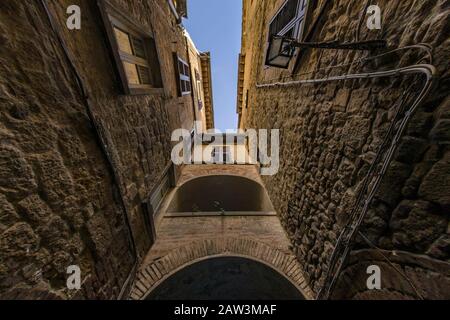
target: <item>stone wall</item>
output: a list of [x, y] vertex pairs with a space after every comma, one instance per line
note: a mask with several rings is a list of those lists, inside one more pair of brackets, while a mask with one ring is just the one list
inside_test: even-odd
[[[422, 76], [399, 76], [375, 79], [337, 81], [318, 84], [300, 84], [282, 87], [256, 88], [256, 84], [281, 80], [315, 79], [335, 75], [391, 69], [426, 61], [424, 53], [417, 50], [402, 51], [368, 63], [356, 63], [367, 53], [349, 51], [306, 49], [298, 52], [298, 65], [285, 70], [264, 67], [268, 23], [283, 1], [244, 1], [244, 29], [242, 54], [245, 55], [244, 93], [249, 90], [248, 106], [242, 110], [241, 123], [242, 128], [281, 129], [280, 171], [276, 176], [264, 178], [268, 191], [292, 242], [293, 248], [309, 279], [311, 286], [317, 293], [322, 286], [328, 261], [339, 234], [346, 223], [357, 192], [401, 102], [410, 105], [425, 82]], [[450, 130], [449, 121], [450, 101], [448, 97], [449, 9], [445, 1], [379, 1], [383, 16], [382, 30], [369, 31], [363, 22], [359, 39], [384, 38], [392, 49], [425, 41], [432, 46], [433, 62], [439, 71], [435, 89], [413, 117], [408, 127], [363, 224], [362, 232], [377, 246], [386, 250], [399, 250], [407, 253], [425, 255], [434, 260], [448, 263], [450, 257], [449, 214], [450, 175], [449, 156]], [[311, 1], [305, 33], [310, 41], [353, 41], [364, 3], [360, 1], [330, 1], [321, 14], [321, 10], [326, 1]], [[367, 249], [367, 244], [357, 238], [356, 249]], [[436, 292], [422, 291], [424, 297], [437, 297]], [[339, 64], [348, 64], [339, 68], [327, 68]], [[441, 298], [446, 290], [440, 290]], [[450, 291], [447, 286], [446, 297]]]
[[[193, 120], [191, 96], [178, 99], [172, 53], [177, 52], [186, 59], [185, 39], [167, 4], [161, 1], [110, 1], [131, 18], [155, 33], [164, 83], [164, 93], [160, 95], [128, 96], [122, 94], [96, 1], [80, 0], [46, 1], [69, 52], [87, 90], [92, 114], [90, 118], [70, 65], [39, 1], [1, 1], [0, 6], [0, 95], [0, 298], [19, 298], [41, 299], [48, 298], [116, 298], [132, 270], [134, 262], [146, 253], [150, 243], [144, 224], [141, 203], [146, 200], [170, 160], [170, 131], [181, 126], [191, 129]], [[67, 266], [76, 264], [82, 268], [82, 291], [70, 291], [66, 289]], [[65, 26], [67, 17], [66, 8], [73, 4], [80, 5], [82, 17], [82, 30], [69, 31]], [[98, 135], [94, 129], [92, 118], [97, 122]], [[109, 161], [103, 150], [103, 145], [109, 151]], [[132, 237], [136, 245], [137, 258], [133, 249]]]

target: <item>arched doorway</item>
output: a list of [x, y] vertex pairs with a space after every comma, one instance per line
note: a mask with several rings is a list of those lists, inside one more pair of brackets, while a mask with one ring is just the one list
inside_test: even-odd
[[[263, 185], [252, 172], [246, 172], [253, 167], [239, 168], [210, 175], [215, 169], [208, 167], [199, 169], [188, 166], [180, 178], [178, 186], [173, 190], [160, 211], [161, 217], [157, 230], [157, 240], [140, 267], [129, 298], [136, 300], [152, 299], [246, 299], [312, 299], [314, 295], [297, 259], [291, 251], [289, 242]], [[243, 283], [247, 283], [245, 290], [238, 287]], [[239, 291], [240, 296], [233, 296], [233, 291]], [[249, 270], [258, 270], [255, 274]]]
[[299, 291], [288, 279], [265, 264], [246, 258], [229, 256], [231, 257], [220, 257], [203, 260], [188, 266], [180, 270], [165, 280], [146, 296], [146, 300], [268, 300], [304, 300], [303, 296]]
[[[299, 263], [291, 253], [254, 240], [243, 238], [239, 239], [233, 238], [219, 238], [215, 239], [208, 239], [192, 242], [184, 246], [180, 246], [161, 257], [151, 262], [145, 263], [141, 267], [136, 279], [131, 293], [130, 298], [134, 300], [141, 300], [147, 297], [158, 298], [150, 294], [173, 276], [189, 267], [208, 260], [210, 264], [214, 259], [237, 258], [241, 258], [240, 262], [246, 262], [246, 267], [242, 266], [244, 277], [246, 268], [251, 265], [247, 260], [257, 263], [256, 269], [260, 270], [265, 267], [271, 269], [265, 273], [261, 271], [260, 274], [267, 275], [271, 273], [272, 277], [267, 276], [266, 279], [273, 279], [279, 277], [284, 279], [299, 292], [301, 296], [309, 300], [314, 298], [314, 294], [308, 285], [307, 281], [304, 277]], [[281, 286], [290, 287], [286, 283], [280, 280]], [[291, 295], [293, 299], [299, 299], [295, 295]], [[161, 294], [168, 292], [165, 288]], [[215, 275], [220, 275], [216, 271]], [[204, 266], [201, 268], [209, 268]]]

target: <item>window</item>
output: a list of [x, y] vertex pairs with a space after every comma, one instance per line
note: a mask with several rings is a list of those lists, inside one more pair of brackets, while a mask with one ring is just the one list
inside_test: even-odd
[[162, 83], [160, 67], [156, 48], [156, 44], [151, 32], [144, 27], [139, 26], [127, 16], [110, 5], [108, 1], [99, 0], [99, 4], [110, 44], [121, 81], [123, 91], [127, 94], [146, 94], [155, 93], [162, 88]]
[[230, 147], [215, 147], [212, 152], [212, 159], [214, 163], [219, 164], [230, 163], [232, 159], [231, 155], [231, 151]]
[[190, 69], [187, 63], [176, 54], [174, 54], [174, 57], [176, 73], [178, 80], [178, 90], [179, 96], [182, 96], [187, 95], [191, 93], [191, 86]]
[[304, 25], [304, 21], [308, 0], [287, 0], [271, 20], [269, 28], [269, 40], [273, 35], [278, 35], [287, 37], [291, 38], [300, 39], [302, 35]]
[[175, 172], [173, 164], [169, 164], [171, 165], [167, 166], [158, 184], [154, 189], [149, 198], [144, 202], [142, 206], [143, 208], [142, 212], [143, 212], [146, 229], [152, 244], [156, 241], [156, 233], [155, 222], [157, 219], [157, 214], [165, 197], [171, 188], [175, 186]]
[[156, 215], [166, 195], [167, 195], [171, 188], [175, 186], [175, 170], [172, 163], [167, 166], [159, 181], [156, 186], [152, 191], [149, 198], [148, 202], [154, 215]]
[[163, 200], [166, 195], [170, 189], [171, 185], [169, 173], [167, 173], [163, 178], [158, 186], [153, 193], [150, 199], [150, 205], [152, 206], [154, 214], [158, 211]]
[[202, 88], [201, 80], [199, 72], [196, 70], [195, 69], [195, 74], [197, 90], [198, 100], [198, 109], [200, 112], [203, 108], [202, 93], [201, 87]]
[[186, 0], [168, 0], [169, 6], [172, 12], [180, 22], [183, 17], [187, 18], [187, 5]]

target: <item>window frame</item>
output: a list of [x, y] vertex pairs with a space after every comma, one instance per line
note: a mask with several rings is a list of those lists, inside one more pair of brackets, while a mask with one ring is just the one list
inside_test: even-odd
[[172, 0], [167, 0], [169, 5], [169, 7], [172, 13], [175, 17], [178, 22], [180, 23], [182, 22], [182, 18], [187, 18], [187, 12], [184, 12], [188, 9], [184, 7], [181, 7], [181, 1], [179, 2]]
[[[153, 188], [149, 194], [147, 201], [151, 208], [155, 219], [159, 211], [164, 200], [170, 191], [172, 189], [176, 186], [175, 171], [174, 165], [171, 161], [164, 170], [157, 183]], [[154, 200], [158, 198], [160, 198], [156, 205]]]
[[[162, 205], [169, 194], [176, 186], [176, 176], [174, 163], [170, 162], [166, 167], [156, 185], [153, 189], [148, 195], [146, 199], [142, 204], [142, 210], [144, 222], [145, 222], [146, 230], [149, 236], [151, 244], [152, 246], [156, 241], [157, 235], [156, 228], [157, 222], [161, 218], [160, 216]], [[153, 199], [154, 200], [158, 192], [162, 197], [155, 207]], [[166, 188], [164, 194], [161, 194], [165, 186], [169, 188]]]
[[275, 20], [282, 12], [284, 8], [288, 5], [290, 1], [298, 1], [296, 9], [294, 16], [288, 23], [284, 25], [282, 29], [278, 31], [277, 35], [283, 36], [293, 29], [294, 30], [292, 38], [298, 39], [302, 36], [304, 28], [305, 23], [304, 23], [309, 2], [309, 0], [286, 0], [280, 7], [269, 22], [269, 27], [268, 38], [270, 39], [271, 35], [270, 30], [272, 24]]
[[170, 178], [169, 174], [165, 174], [159, 183], [151, 196], [149, 202], [153, 209], [155, 213], [158, 212], [165, 197], [170, 190], [172, 186], [171, 185]]
[[[293, 34], [290, 38], [301, 41], [304, 35], [308, 12], [311, 0], [296, 0], [298, 1], [295, 14], [293, 18], [286, 24], [283, 27], [276, 35], [282, 36], [286, 36], [289, 31], [293, 30]], [[282, 4], [272, 16], [272, 17], [268, 24], [266, 51], [270, 41], [271, 35], [272, 37], [271, 28], [272, 24], [275, 20], [281, 13], [291, 0], [285, 0]], [[295, 61], [297, 56], [300, 49], [297, 47], [294, 57], [291, 61], [290, 67], [292, 65], [292, 61]], [[270, 68], [270, 66], [264, 64], [264, 69]]]
[[[191, 95], [192, 91], [192, 87], [191, 70], [189, 64], [176, 53], [173, 53], [174, 59], [175, 70], [177, 82], [178, 96], [181, 97], [188, 95]], [[189, 83], [189, 91], [183, 90], [183, 86], [182, 82], [184, 81]], [[183, 64], [183, 72], [181, 72], [180, 67], [180, 63]], [[186, 70], [186, 66], [187, 68], [187, 73]]]
[[[103, 23], [105, 27], [109, 45], [111, 50], [120, 81], [122, 91], [128, 95], [153, 94], [163, 94], [164, 90], [160, 65], [159, 53], [156, 45], [156, 41], [153, 32], [147, 28], [137, 23], [116, 8], [107, 0], [98, 0], [97, 3], [99, 7]], [[128, 35], [130, 43], [130, 47], [134, 50], [133, 38], [140, 40], [142, 42], [145, 53], [145, 58], [125, 52], [120, 48], [115, 29], [117, 29]], [[128, 77], [123, 63], [126, 62], [136, 65], [136, 72], [140, 80], [139, 70], [137, 66], [148, 68], [148, 77], [152, 84], [137, 84], [131, 83]]]
[[[212, 160], [214, 164], [226, 164], [231, 163], [233, 159], [232, 156], [231, 151], [231, 147], [229, 146], [216, 146], [211, 153]], [[219, 158], [223, 157], [222, 158], [222, 159]]]

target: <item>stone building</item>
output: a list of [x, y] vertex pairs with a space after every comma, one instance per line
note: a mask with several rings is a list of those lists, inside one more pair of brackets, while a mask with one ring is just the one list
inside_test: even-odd
[[[381, 29], [369, 29], [365, 24], [374, 12], [365, 15], [371, 1], [287, 0], [244, 0], [242, 46], [239, 62], [238, 100], [239, 128], [281, 129], [280, 173], [263, 179], [309, 285], [316, 296], [338, 274], [337, 285], [331, 295], [335, 299], [399, 298], [404, 299], [437, 299], [450, 297], [450, 160], [449, 35], [450, 10], [446, 1], [377, 1], [381, 14]], [[372, 40], [386, 40], [387, 48], [368, 51], [307, 48], [296, 49], [286, 69], [266, 66], [266, 55], [269, 39], [273, 34], [305, 42], [325, 42], [336, 41], [343, 43]], [[351, 243], [351, 252], [340, 273], [333, 273], [332, 255], [342, 233], [355, 225], [355, 218], [364, 217], [361, 227]], [[366, 283], [370, 264], [381, 268], [381, 290], [368, 290]], [[429, 81], [433, 84], [432, 90], [426, 94], [417, 108], [411, 110]], [[401, 120], [407, 124], [399, 140], [393, 137], [400, 127]], [[391, 161], [386, 161], [390, 145], [396, 149]], [[370, 192], [375, 192], [375, 197], [367, 197]], [[415, 111], [408, 120], [409, 110]], [[378, 176], [382, 180], [374, 187]], [[387, 71], [379, 75], [373, 73]]]
[[[199, 52], [187, 31], [185, 31], [186, 42], [187, 42], [189, 65], [191, 66], [192, 94], [194, 109], [195, 119], [202, 122], [202, 131], [206, 131], [214, 128], [214, 122], [212, 108], [212, 91], [208, 88], [212, 88], [211, 81], [211, 69], [209, 66], [210, 54], [207, 52], [203, 53]], [[205, 69], [204, 73], [201, 71]]]
[[[35, 1], [0, 1], [0, 299], [224, 299], [313, 299], [318, 298], [351, 299], [437, 299], [450, 297], [449, 239], [450, 107], [448, 96], [449, 10], [445, 1], [377, 1], [382, 13], [381, 30], [366, 29], [365, 3], [346, 0], [244, 0], [242, 50], [239, 59], [238, 99], [239, 129], [281, 129], [280, 170], [276, 175], [260, 177], [263, 168], [247, 143], [238, 142], [242, 132], [232, 135], [237, 155], [224, 143], [217, 142], [210, 158], [219, 161], [245, 153], [248, 160], [243, 163], [174, 165], [171, 159], [173, 130], [183, 128], [189, 137], [199, 137], [193, 122], [201, 119], [206, 130], [214, 127], [210, 54], [199, 52], [181, 24], [187, 13], [186, 0], [43, 0]], [[286, 70], [265, 65], [270, 35], [318, 43], [349, 43], [377, 39], [386, 41], [388, 47], [374, 50], [296, 49]], [[381, 270], [381, 290], [367, 289], [368, 270]], [[72, 288], [71, 275], [77, 271], [69, 266], [80, 267], [80, 288]], [[78, 8], [81, 19], [80, 30], [74, 22]]]
[[[176, 128], [194, 129], [194, 120], [203, 120], [211, 125], [212, 105], [210, 55], [197, 53], [194, 71], [188, 52], [190, 40], [186, 38], [181, 21], [186, 15], [186, 1], [90, 0], [42, 1], [1, 1], [0, 6], [0, 214], [0, 299], [25, 298], [29, 299], [72, 298], [104, 299], [126, 297], [139, 264], [155, 240], [153, 216], [166, 192], [180, 171], [171, 164], [171, 132]], [[82, 273], [81, 290], [70, 291], [66, 288], [67, 268], [71, 265], [78, 265]], [[73, 5], [80, 7], [81, 29], [69, 28], [68, 19], [77, 12]], [[197, 113], [199, 100], [205, 101], [202, 116]], [[202, 93], [202, 98], [193, 98], [198, 92]]]

